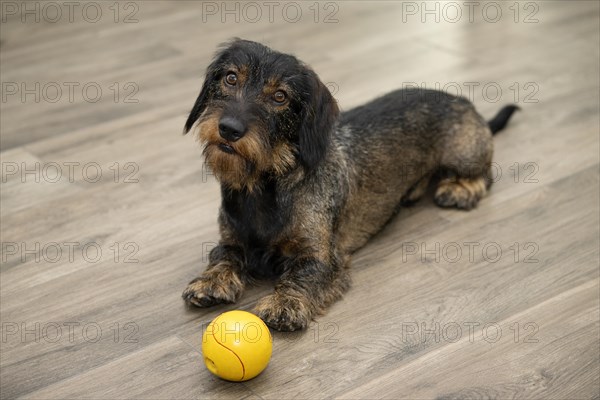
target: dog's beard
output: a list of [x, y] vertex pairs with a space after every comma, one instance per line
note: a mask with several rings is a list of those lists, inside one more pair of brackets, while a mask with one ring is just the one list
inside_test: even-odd
[[198, 125], [199, 139], [204, 148], [203, 152], [206, 164], [213, 172], [216, 178], [223, 184], [236, 190], [246, 189], [253, 191], [260, 176], [264, 171], [269, 169], [269, 151], [268, 146], [261, 139], [256, 129], [250, 129], [242, 138], [235, 142], [228, 142], [220, 136], [218, 127], [220, 116], [212, 114], [202, 116]]

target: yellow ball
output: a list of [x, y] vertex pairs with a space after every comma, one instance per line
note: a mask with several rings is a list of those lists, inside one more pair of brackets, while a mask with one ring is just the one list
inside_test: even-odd
[[260, 318], [253, 314], [245, 311], [236, 310], [223, 313], [212, 321], [203, 334], [202, 350], [204, 361], [209, 371], [223, 379], [231, 381], [245, 381], [253, 378], [260, 374], [267, 366], [272, 352], [272, 337], [268, 328]]

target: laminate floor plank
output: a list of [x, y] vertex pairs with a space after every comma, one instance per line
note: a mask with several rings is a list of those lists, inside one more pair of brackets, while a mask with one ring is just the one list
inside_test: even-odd
[[[600, 4], [596, 1], [548, 1], [499, 3], [503, 14], [495, 24], [481, 16], [483, 6], [493, 15], [494, 3], [477, 6], [473, 23], [464, 13], [457, 23], [409, 9], [424, 2], [298, 2], [304, 16], [296, 23], [287, 22], [276, 7], [272, 23], [265, 14], [256, 22], [206, 12], [207, 1], [137, 1], [126, 3], [99, 2], [104, 17], [92, 25], [76, 13], [74, 22], [25, 19], [8, 11], [12, 5], [34, 7], [37, 2], [3, 2], [0, 29], [0, 73], [3, 89], [0, 105], [1, 208], [0, 317], [0, 397], [42, 399], [81, 398], [229, 398], [250, 399], [303, 398], [600, 398], [599, 302], [600, 260]], [[353, 288], [303, 333], [274, 333], [274, 352], [268, 370], [250, 382], [235, 384], [213, 378], [201, 363], [201, 332], [218, 313], [233, 309], [251, 310], [258, 299], [273, 290], [269, 281], [248, 289], [239, 303], [206, 310], [188, 309], [179, 296], [185, 285], [205, 267], [207, 254], [218, 239], [219, 185], [205, 168], [193, 133], [183, 137], [182, 128], [218, 44], [236, 36], [259, 41], [307, 61], [333, 93], [344, 111], [396, 88], [410, 86], [438, 88], [468, 96], [483, 116], [490, 119], [504, 104], [516, 102], [522, 109], [495, 139], [494, 159], [497, 176], [489, 194], [470, 212], [441, 209], [432, 204], [433, 186], [423, 200], [404, 210], [352, 258]], [[48, 101], [53, 91], [37, 100], [34, 94], [10, 93], [13, 88], [32, 87], [56, 83], [65, 90], [57, 102]], [[91, 82], [103, 90], [98, 102], [84, 98], [80, 89]], [[78, 83], [71, 102], [64, 84]], [[497, 340], [489, 340], [497, 328], [503, 332]], [[427, 7], [448, 7], [448, 3], [434, 2]], [[120, 7], [117, 22], [110, 6]], [[128, 14], [138, 22], [123, 23]], [[57, 167], [63, 175], [52, 182]], [[321, 10], [315, 21], [314, 5]]]

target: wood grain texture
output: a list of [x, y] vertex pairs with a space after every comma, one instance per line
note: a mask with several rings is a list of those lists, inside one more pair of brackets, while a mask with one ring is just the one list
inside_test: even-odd
[[[284, 20], [281, 3], [270, 22], [267, 8], [257, 23], [229, 16], [206, 14], [206, 1], [141, 1], [119, 4], [118, 23], [110, 2], [101, 3], [103, 15], [97, 23], [86, 22], [78, 7], [72, 23], [65, 18], [52, 22], [14, 14], [3, 1], [0, 28], [0, 63], [3, 98], [0, 104], [1, 216], [0, 317], [0, 397], [41, 399], [322, 398], [529, 398], [584, 399], [600, 397], [599, 253], [600, 7], [597, 1], [546, 1], [518, 3], [518, 23], [510, 2], [503, 3], [500, 21], [486, 22], [479, 7], [472, 23], [465, 12], [456, 24], [421, 13], [419, 1], [416, 15], [405, 15], [408, 2], [320, 2], [315, 23], [314, 2], [298, 2], [303, 14], [297, 23]], [[495, 141], [494, 159], [499, 175], [488, 196], [471, 213], [435, 208], [430, 194], [414, 206], [406, 209], [352, 259], [353, 289], [304, 333], [274, 333], [274, 356], [265, 372], [252, 381], [235, 385], [212, 377], [201, 363], [201, 328], [222, 311], [250, 308], [272, 288], [269, 282], [248, 290], [238, 304], [205, 310], [187, 309], [179, 296], [186, 285], [206, 264], [206, 254], [219, 238], [216, 217], [220, 201], [218, 184], [203, 168], [198, 143], [180, 132], [202, 82], [203, 73], [218, 44], [234, 36], [257, 40], [309, 62], [345, 110], [402, 85], [442, 87], [469, 95], [484, 117], [491, 117], [504, 103], [517, 102], [522, 109]], [[44, 96], [9, 94], [8, 88], [37, 85], [62, 85], [63, 95], [54, 103]], [[101, 87], [102, 96], [96, 103], [85, 99], [80, 88], [90, 83]], [[73, 101], [69, 99], [66, 82], [77, 83]], [[502, 88], [498, 100], [492, 87], [485, 95], [483, 86]], [[323, 22], [333, 9], [336, 23]], [[135, 23], [122, 21], [134, 10]], [[53, 182], [56, 165], [63, 176]], [[442, 10], [448, 3], [430, 2]]]

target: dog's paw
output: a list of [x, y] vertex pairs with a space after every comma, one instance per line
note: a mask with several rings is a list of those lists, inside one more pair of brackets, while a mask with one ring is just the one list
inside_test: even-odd
[[461, 178], [454, 180], [444, 180], [439, 183], [434, 198], [436, 204], [442, 207], [455, 207], [461, 209], [469, 210], [477, 206], [478, 202], [486, 194], [486, 186], [483, 177], [473, 179]]
[[243, 291], [244, 285], [237, 273], [230, 267], [225, 265], [218, 265], [205, 272], [199, 277], [191, 281], [183, 292], [182, 296], [187, 303], [200, 307], [208, 307], [224, 303], [235, 303]]
[[313, 314], [311, 305], [307, 298], [278, 293], [274, 293], [259, 300], [254, 311], [268, 326], [280, 331], [293, 331], [307, 328], [312, 319]]

